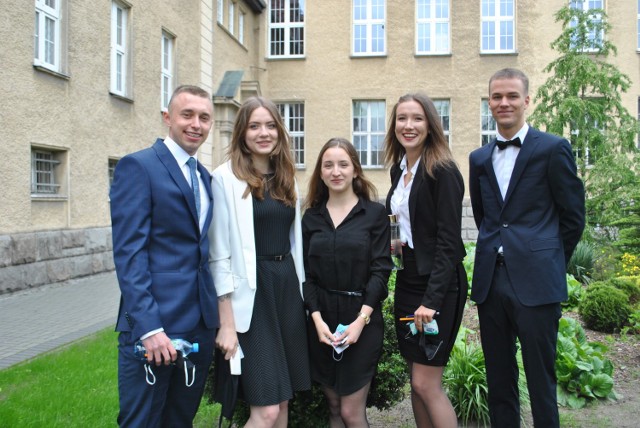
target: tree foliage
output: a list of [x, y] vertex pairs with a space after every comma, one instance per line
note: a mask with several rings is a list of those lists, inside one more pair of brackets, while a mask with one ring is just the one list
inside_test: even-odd
[[605, 36], [610, 27], [605, 11], [601, 9], [582, 10], [583, 0], [574, 0], [560, 9], [555, 15], [556, 21], [562, 24], [562, 33], [550, 46], [560, 54], [543, 70], [551, 75], [536, 93], [536, 108], [530, 119], [535, 126], [544, 127], [549, 132], [559, 135], [568, 135], [577, 157], [579, 175], [584, 179], [588, 179], [591, 165], [595, 165], [599, 160], [616, 153], [626, 153], [633, 150], [638, 126], [637, 121], [622, 104], [621, 95], [629, 89], [631, 83], [630, 78], [607, 61], [608, 56], [617, 54], [616, 48]]
[[555, 14], [555, 19], [562, 24], [561, 34], [550, 45], [560, 55], [543, 69], [551, 75], [538, 90], [536, 96], [536, 108], [529, 121], [535, 126], [542, 127], [554, 134], [567, 136], [573, 147], [580, 177], [584, 180], [587, 197], [586, 206], [588, 225], [600, 231], [599, 235], [608, 239], [617, 239], [617, 232], [616, 221], [626, 215], [630, 203], [637, 202], [637, 189], [640, 184], [640, 163], [635, 141], [638, 130], [638, 122], [622, 104], [621, 94], [629, 89], [631, 82], [629, 77], [607, 62], [608, 57], [617, 53], [616, 47], [605, 37], [611, 27], [604, 9], [583, 10], [583, 0], [571, 0]]

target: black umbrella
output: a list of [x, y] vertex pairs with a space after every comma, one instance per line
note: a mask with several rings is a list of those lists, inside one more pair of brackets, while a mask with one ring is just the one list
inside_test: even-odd
[[231, 421], [237, 404], [239, 384], [239, 376], [230, 374], [230, 361], [224, 359], [224, 353], [216, 348], [214, 359], [214, 377], [213, 400], [221, 405], [221, 411], [219, 421], [219, 427], [221, 427], [223, 417]]

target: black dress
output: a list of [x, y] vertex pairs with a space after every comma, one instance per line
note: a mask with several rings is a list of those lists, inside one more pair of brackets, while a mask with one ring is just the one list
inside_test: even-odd
[[[291, 247], [289, 236], [291, 225], [295, 218], [295, 209], [271, 198], [266, 190], [264, 201], [254, 200], [253, 204], [254, 214], [253, 218], [257, 261], [257, 286], [250, 329], [246, 333], [237, 334], [244, 355], [242, 360], [241, 395], [248, 404], [256, 406], [274, 405], [292, 398], [295, 391], [307, 390], [311, 387], [305, 325], [306, 318], [293, 258], [290, 253]], [[274, 260], [276, 255], [287, 255], [281, 260]]]
[[384, 330], [381, 303], [387, 296], [387, 281], [393, 265], [390, 256], [389, 220], [384, 208], [381, 204], [360, 199], [342, 223], [335, 229], [325, 204], [307, 210], [303, 218], [303, 233], [306, 281], [304, 289], [305, 301], [310, 313], [320, 311], [331, 332], [335, 331], [338, 324], [348, 325], [356, 319], [363, 304], [373, 307], [370, 324], [364, 327], [357, 343], [353, 344], [341, 354], [335, 354], [332, 347], [320, 342], [313, 320], [308, 320], [308, 329], [312, 380], [331, 389], [341, 396], [353, 394], [372, 380], [382, 351]]

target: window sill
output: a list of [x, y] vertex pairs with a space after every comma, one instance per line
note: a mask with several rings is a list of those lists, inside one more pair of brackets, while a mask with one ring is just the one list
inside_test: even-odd
[[127, 102], [133, 104], [134, 100], [133, 99], [123, 95], [117, 94], [113, 92], [109, 91], [109, 94], [115, 98], [116, 98], [125, 102]]
[[520, 54], [516, 51], [503, 51], [483, 52], [482, 51], [478, 54], [480, 54], [480, 56], [495, 56], [499, 55], [506, 56], [517, 56]]
[[413, 55], [417, 58], [434, 57], [451, 57], [454, 55], [450, 52], [446, 52], [448, 53], [416, 53]]
[[306, 60], [306, 56], [299, 56], [283, 55], [281, 56], [270, 56], [265, 58], [266, 61], [273, 61], [292, 60]]
[[68, 197], [64, 195], [38, 194], [36, 194], [32, 193], [31, 196], [32, 201], [36, 202], [66, 202], [68, 199]]
[[65, 74], [51, 69], [45, 66], [36, 64], [33, 64], [33, 68], [37, 70], [38, 71], [51, 75], [65, 80], [70, 80], [70, 75]]
[[386, 53], [378, 54], [370, 53], [372, 54], [353, 54], [353, 52], [350, 56], [351, 59], [370, 59], [383, 58], [387, 58], [387, 54]]
[[223, 24], [218, 21], [217, 25], [241, 47], [246, 51], [248, 52], [248, 49], [243, 42], [241, 42], [237, 36], [233, 33]]

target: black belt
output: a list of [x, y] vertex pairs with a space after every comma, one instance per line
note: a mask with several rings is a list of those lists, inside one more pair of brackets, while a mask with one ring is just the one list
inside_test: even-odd
[[505, 260], [504, 253], [500, 253], [500, 252], [496, 254], [496, 264], [499, 265], [505, 265]]
[[258, 260], [280, 261], [282, 261], [286, 259], [290, 254], [291, 253], [285, 253], [287, 254], [279, 255], [257, 255], [256, 258]]
[[326, 291], [332, 294], [337, 294], [342, 295], [360, 297], [364, 294], [360, 291], [351, 291], [339, 290], [335, 290], [327, 289]]

